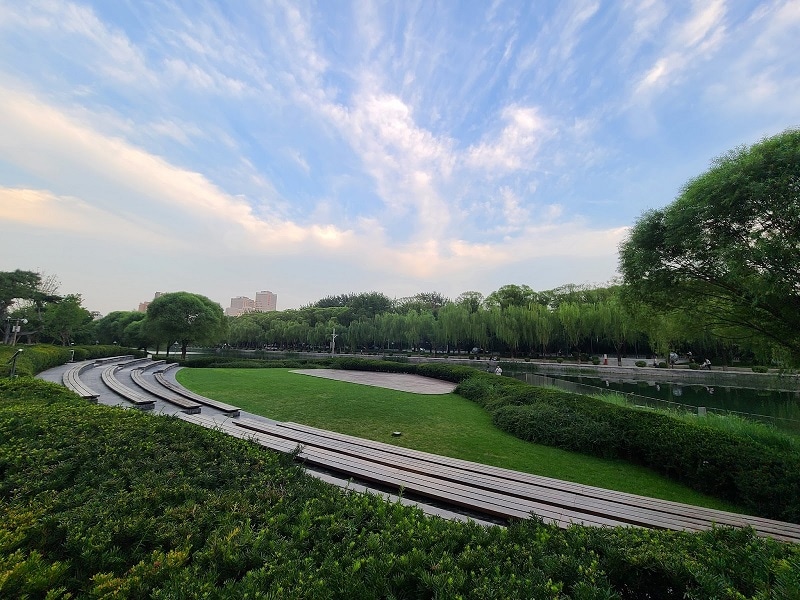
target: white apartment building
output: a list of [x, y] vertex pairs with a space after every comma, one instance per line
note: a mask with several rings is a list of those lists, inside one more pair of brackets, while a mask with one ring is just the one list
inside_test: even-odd
[[256, 294], [256, 299], [253, 300], [247, 297], [241, 297], [232, 298], [230, 307], [225, 309], [225, 315], [235, 317], [251, 312], [268, 312], [277, 310], [277, 295], [269, 291], [261, 291]]
[[259, 312], [269, 312], [277, 310], [277, 295], [269, 291], [261, 291], [256, 294], [255, 305], [255, 310]]
[[255, 310], [255, 301], [247, 297], [240, 296], [231, 299], [231, 303], [229, 308], [225, 309], [225, 314], [228, 316], [238, 316]]

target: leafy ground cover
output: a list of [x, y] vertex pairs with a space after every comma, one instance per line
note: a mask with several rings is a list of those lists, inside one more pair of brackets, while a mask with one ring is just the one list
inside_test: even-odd
[[[282, 421], [293, 421], [338, 432], [424, 451], [575, 482], [718, 509], [736, 511], [735, 505], [696, 492], [648, 469], [617, 459], [607, 460], [524, 441], [493, 426], [491, 414], [477, 404], [455, 394], [439, 395], [420, 395], [294, 374], [288, 369], [192, 369], [180, 370], [176, 376], [183, 385], [201, 394], [238, 406], [246, 411]], [[392, 431], [402, 431], [401, 438], [392, 437]]]
[[345, 492], [306, 476], [287, 458], [245, 441], [167, 417], [88, 404], [58, 385], [25, 378], [0, 382], [0, 598], [159, 598], [293, 598], [324, 599], [415, 598], [670, 599], [674, 598], [787, 599], [800, 597], [800, 547], [755, 537], [750, 530], [719, 529], [697, 534], [645, 530], [573, 527], [564, 531], [531, 519], [505, 529], [426, 518], [420, 511], [371, 496]]

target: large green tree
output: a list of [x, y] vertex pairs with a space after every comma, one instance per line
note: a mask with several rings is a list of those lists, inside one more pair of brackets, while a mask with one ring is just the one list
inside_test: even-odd
[[67, 346], [76, 341], [84, 341], [89, 331], [92, 320], [92, 313], [82, 306], [82, 300], [80, 295], [70, 294], [57, 303], [49, 304], [43, 314], [43, 333], [52, 339], [60, 342], [63, 346]]
[[0, 324], [3, 328], [3, 343], [9, 343], [11, 331], [11, 323], [8, 319], [11, 307], [21, 300], [35, 300], [40, 296], [39, 288], [41, 281], [40, 273], [18, 270], [8, 272], [0, 272], [0, 316], [2, 320]]
[[708, 326], [717, 335], [755, 344], [765, 344], [782, 351], [796, 364], [800, 363], [800, 130], [789, 130], [749, 147], [738, 148], [715, 160], [707, 172], [688, 182], [676, 200], [666, 208], [645, 213], [634, 226], [620, 250], [620, 270], [623, 275], [626, 296], [666, 311], [679, 310]]
[[226, 323], [221, 306], [202, 295], [185, 292], [176, 292], [164, 294], [152, 301], [148, 307], [146, 330], [158, 339], [167, 343], [167, 348], [176, 340], [180, 345], [182, 358], [186, 357], [186, 351], [189, 344], [215, 344], [221, 340], [225, 332]]

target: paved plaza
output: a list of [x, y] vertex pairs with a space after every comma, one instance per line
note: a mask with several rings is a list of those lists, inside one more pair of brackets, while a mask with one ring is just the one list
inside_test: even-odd
[[412, 374], [330, 369], [298, 369], [290, 372], [306, 375], [389, 389], [420, 394], [445, 394], [452, 393], [458, 384]]

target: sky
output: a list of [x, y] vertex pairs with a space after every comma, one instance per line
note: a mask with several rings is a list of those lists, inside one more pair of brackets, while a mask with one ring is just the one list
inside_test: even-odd
[[617, 276], [618, 246], [643, 212], [671, 204], [687, 181], [705, 172], [716, 156], [800, 125], [800, 0], [435, 1], [173, 0], [0, 0], [0, 271], [33, 270], [58, 279], [61, 294], [78, 293], [91, 311], [134, 310], [158, 291], [201, 293], [227, 308], [231, 298], [268, 290], [278, 295], [278, 310], [302, 307], [330, 295], [379, 291], [394, 299], [435, 291], [451, 299], [468, 290], [486, 295], [509, 283], [546, 291], [565, 284], [605, 285]]

